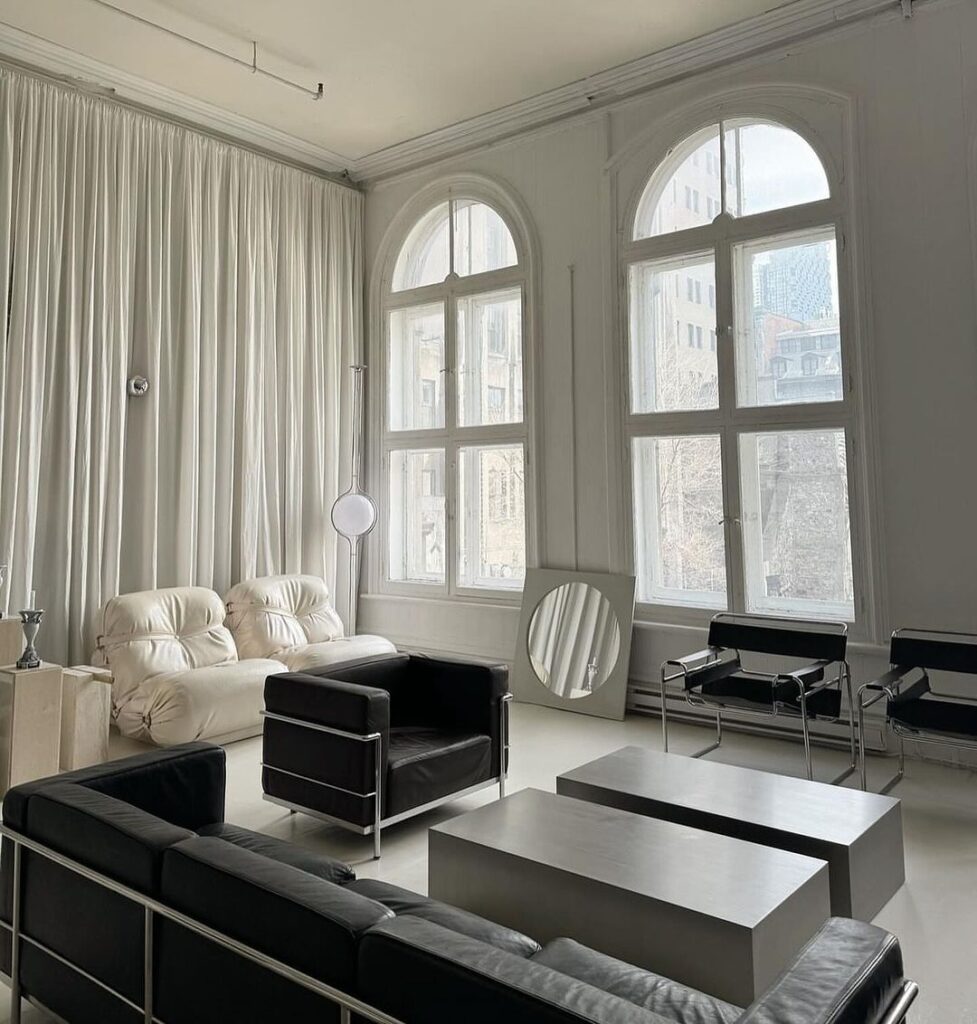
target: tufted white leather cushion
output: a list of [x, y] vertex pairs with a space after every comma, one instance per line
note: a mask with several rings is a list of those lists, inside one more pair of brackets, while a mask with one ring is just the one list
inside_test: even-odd
[[240, 656], [250, 658], [276, 657], [283, 651], [310, 644], [328, 642], [343, 637], [343, 623], [331, 604], [328, 589], [322, 578], [306, 575], [284, 575], [259, 578], [237, 584], [226, 594], [227, 620]]
[[224, 607], [217, 593], [203, 587], [181, 587], [131, 593], [112, 598], [103, 606], [98, 627], [98, 643], [100, 655], [113, 672], [113, 698], [117, 705], [124, 704], [143, 683], [160, 675], [238, 661], [238, 657], [233, 638], [224, 624]]
[[353, 637], [343, 638], [324, 643], [304, 645], [280, 652], [276, 656], [287, 665], [289, 671], [300, 672], [310, 669], [343, 664], [362, 659], [396, 653], [394, 645], [388, 639], [375, 635], [359, 634]]

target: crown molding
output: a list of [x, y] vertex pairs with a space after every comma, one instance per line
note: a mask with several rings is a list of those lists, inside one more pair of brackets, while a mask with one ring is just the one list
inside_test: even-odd
[[204, 128], [221, 136], [330, 174], [339, 174], [353, 167], [354, 161], [340, 154], [270, 126], [121, 70], [0, 21], [0, 54], [13, 61], [69, 81], [97, 95], [106, 90], [110, 97], [136, 104], [153, 112], [160, 112], [190, 125]]
[[[595, 110], [641, 92], [817, 35], [879, 16], [903, 17], [901, 0], [795, 0], [789, 4], [685, 42], [476, 117], [468, 119], [378, 151], [356, 161], [353, 167], [358, 180], [371, 182], [585, 112]], [[917, 5], [935, 0], [915, 0]]]

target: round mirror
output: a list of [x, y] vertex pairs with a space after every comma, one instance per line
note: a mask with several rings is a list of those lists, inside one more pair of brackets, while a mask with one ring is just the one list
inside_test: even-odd
[[357, 538], [368, 534], [376, 524], [378, 516], [376, 504], [369, 496], [361, 492], [349, 491], [339, 497], [332, 507], [331, 518], [334, 528], [342, 535], [348, 538]]
[[605, 683], [619, 659], [621, 634], [617, 617], [608, 599], [597, 589], [583, 582], [570, 582], [555, 588], [544, 595], [533, 611], [528, 632], [528, 645], [530, 662], [537, 677], [553, 694], [571, 699], [587, 697]]

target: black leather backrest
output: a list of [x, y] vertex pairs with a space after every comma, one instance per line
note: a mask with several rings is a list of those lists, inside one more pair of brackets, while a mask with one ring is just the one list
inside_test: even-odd
[[[24, 850], [22, 864], [23, 932], [137, 1002], [142, 996], [143, 910], [139, 905], [34, 852]], [[72, 783], [49, 783], [28, 802], [26, 834], [52, 849], [127, 886], [151, 896], [158, 896], [163, 854], [170, 845], [186, 840], [192, 833], [106, 795]], [[54, 986], [50, 996], [58, 996], [54, 976], [39, 970], [32, 993], [46, 1003], [47, 985]]]
[[758, 653], [825, 661], [841, 661], [845, 659], [847, 647], [847, 634], [828, 631], [762, 622], [755, 623], [716, 617], [710, 623], [708, 645]]
[[[356, 943], [367, 929], [393, 915], [389, 910], [373, 900], [295, 868], [218, 839], [201, 837], [188, 840], [165, 851], [163, 865], [162, 898], [168, 905], [228, 935], [323, 981], [348, 991], [354, 980]], [[173, 947], [160, 953], [179, 962], [185, 952]]]
[[943, 636], [908, 631], [894, 635], [890, 642], [890, 661], [893, 665], [970, 674], [977, 674], [977, 636], [969, 639], [962, 635]]
[[53, 782], [69, 782], [84, 786], [130, 804], [173, 824], [192, 830], [224, 819], [225, 755], [222, 748], [208, 743], [198, 742], [152, 751], [20, 785], [8, 791], [3, 800], [3, 820], [12, 828], [22, 832], [26, 826], [27, 806], [31, 796]]
[[361, 999], [406, 1022], [462, 1021], [466, 1024], [567, 1024], [671, 1024], [665, 1018], [545, 966], [427, 921], [412, 917], [398, 917], [371, 929], [360, 941], [358, 963], [358, 989]]

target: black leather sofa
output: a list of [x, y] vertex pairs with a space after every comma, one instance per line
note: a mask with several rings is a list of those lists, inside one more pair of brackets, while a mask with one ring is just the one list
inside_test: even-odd
[[508, 670], [504, 667], [416, 655], [400, 654], [337, 667], [269, 676], [265, 683], [262, 783], [266, 796], [275, 802], [374, 837], [374, 855], [379, 858], [381, 828], [465, 793], [496, 784], [503, 796], [507, 761]]
[[[872, 925], [841, 919], [831, 919], [781, 979], [749, 1009], [740, 1009], [562, 938], [545, 945], [493, 922], [374, 879], [356, 880], [350, 867], [304, 849], [224, 822], [224, 752], [205, 743], [153, 752], [14, 788], [5, 796], [0, 917], [9, 925], [14, 915], [14, 841], [19, 837], [18, 976], [23, 994], [70, 1024], [135, 1024], [146, 1019], [143, 1000], [149, 999], [153, 1018], [166, 1024], [233, 1021], [237, 1024], [325, 1022], [347, 1018], [410, 1024], [464, 1021], [468, 1024], [827, 1024], [898, 1024], [916, 988], [904, 979], [897, 939]], [[354, 997], [344, 1010], [280, 972], [284, 970]], [[11, 935], [5, 927], [1, 952], [4, 971], [11, 972]], [[145, 943], [146, 905], [151, 909], [151, 945]]]

